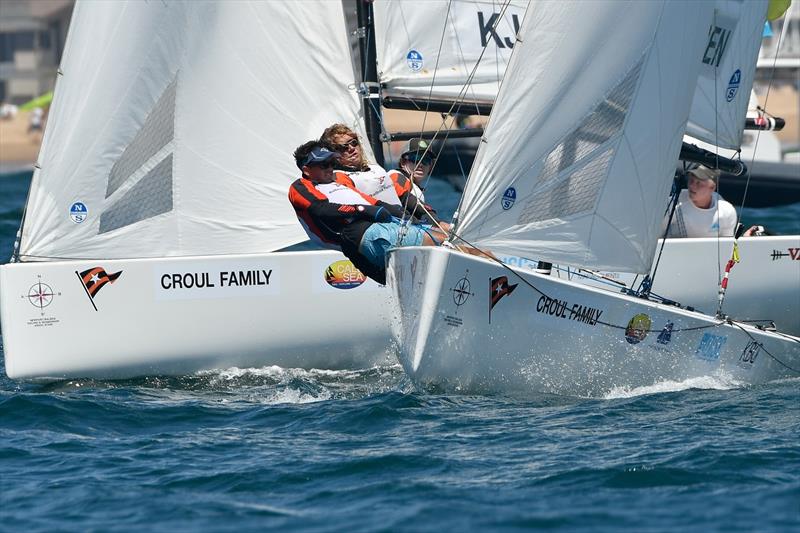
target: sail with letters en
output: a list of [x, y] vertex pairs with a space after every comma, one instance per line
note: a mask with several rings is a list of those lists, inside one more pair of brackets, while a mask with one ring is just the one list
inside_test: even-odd
[[769, 0], [715, 0], [714, 5], [714, 15], [707, 32], [707, 39], [701, 55], [701, 69], [696, 88], [686, 132], [689, 136], [722, 148], [738, 150], [741, 144], [750, 95], [755, 75], [756, 66]]

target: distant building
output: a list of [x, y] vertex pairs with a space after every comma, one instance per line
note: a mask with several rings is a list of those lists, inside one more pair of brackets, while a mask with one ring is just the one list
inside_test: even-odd
[[55, 84], [56, 74], [63, 50], [73, 6], [75, 0], [3, 0], [0, 4], [0, 100], [18, 105], [53, 89]]

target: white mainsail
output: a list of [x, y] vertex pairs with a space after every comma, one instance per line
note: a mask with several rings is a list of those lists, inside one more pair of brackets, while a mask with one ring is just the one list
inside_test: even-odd
[[718, 147], [736, 150], [740, 147], [750, 95], [754, 79], [757, 59], [762, 39], [762, 34], [767, 13], [768, 0], [716, 0], [713, 19], [708, 31], [703, 53], [700, 71], [687, 127], [687, 134]]
[[533, 3], [527, 13], [514, 53], [465, 189], [457, 233], [473, 244], [503, 254], [537, 257], [562, 264], [644, 274], [650, 268], [696, 81], [714, 4], [710, 2], [598, 2]]
[[307, 239], [286, 197], [288, 186], [298, 175], [290, 149], [314, 137], [333, 122], [346, 122], [359, 129], [360, 103], [352, 89], [353, 79], [342, 4], [335, 2], [127, 2], [80, 2], [76, 5], [46, 134], [30, 193], [19, 252], [22, 260], [149, 257], [267, 252]]
[[[418, 99], [428, 98], [483, 103], [493, 103], [504, 73], [528, 4], [528, 0], [491, 1], [445, 0], [388, 0], [375, 2], [374, 9], [379, 74], [384, 96], [406, 97]], [[470, 81], [475, 64], [479, 65]]]

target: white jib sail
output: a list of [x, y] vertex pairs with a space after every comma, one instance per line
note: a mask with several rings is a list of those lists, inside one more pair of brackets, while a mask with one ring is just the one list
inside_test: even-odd
[[[467, 102], [490, 103], [494, 101], [528, 4], [527, 0], [486, 1], [456, 0], [385, 0], [374, 3], [376, 42], [379, 74], [385, 96], [405, 97], [419, 99], [463, 100]], [[465, 87], [482, 52], [483, 56], [469, 85]]]
[[527, 256], [582, 267], [642, 273], [649, 270], [667, 200], [705, 44], [714, 3], [674, 1], [637, 1], [545, 2], [531, 4], [469, 178], [465, 191], [457, 233], [473, 244], [503, 254]]
[[21, 260], [72, 258], [120, 258], [262, 252], [274, 250], [307, 239], [287, 199], [288, 185], [300, 175], [291, 154], [296, 146], [320, 135], [325, 126], [341, 121], [359, 128], [360, 103], [352, 89], [353, 77], [341, 2], [163, 2], [109, 2], [79, 2], [75, 9], [54, 100], [27, 207], [20, 250]]
[[707, 31], [707, 37], [702, 58], [701, 67], [687, 127], [687, 134], [713, 145], [734, 150], [740, 147], [750, 95], [768, 7], [768, 0], [717, 0], [712, 21]]

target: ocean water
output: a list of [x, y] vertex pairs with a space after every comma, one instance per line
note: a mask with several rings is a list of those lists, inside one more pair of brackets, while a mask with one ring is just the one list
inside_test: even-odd
[[[800, 378], [750, 387], [712, 377], [611, 392], [602, 398], [575, 398], [544, 395], [523, 400], [499, 396], [436, 395], [415, 390], [397, 365], [353, 371], [298, 370], [273, 367], [211, 371], [183, 377], [152, 377], [121, 381], [71, 380], [45, 384], [11, 381], [0, 371], [0, 531], [439, 531], [443, 530], [674, 531], [800, 532]], [[30, 177], [0, 177], [0, 254], [10, 255]], [[743, 218], [783, 233], [799, 233], [800, 205], [745, 212]], [[444, 216], [456, 206], [458, 196], [437, 180], [425, 194]]]

